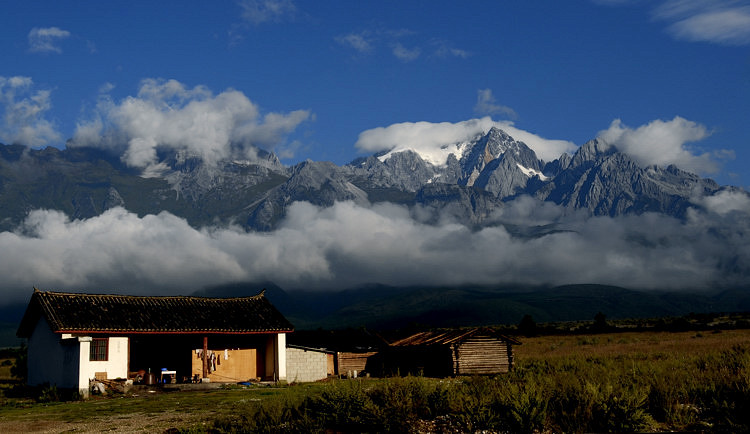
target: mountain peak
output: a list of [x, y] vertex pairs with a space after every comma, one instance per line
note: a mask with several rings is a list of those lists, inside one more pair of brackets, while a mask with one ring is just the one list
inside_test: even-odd
[[617, 148], [600, 138], [596, 138], [587, 142], [578, 149], [573, 156], [570, 165], [572, 167], [578, 166], [588, 161], [592, 161], [604, 156], [610, 155], [618, 152]]

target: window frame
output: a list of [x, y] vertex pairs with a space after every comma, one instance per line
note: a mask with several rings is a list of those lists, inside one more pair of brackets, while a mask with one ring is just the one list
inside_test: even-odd
[[109, 338], [94, 337], [90, 343], [89, 361], [108, 361], [109, 345]]

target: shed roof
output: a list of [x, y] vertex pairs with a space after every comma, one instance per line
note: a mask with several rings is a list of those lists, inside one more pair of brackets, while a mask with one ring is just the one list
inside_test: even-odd
[[88, 294], [38, 291], [36, 287], [17, 332], [18, 337], [29, 337], [40, 317], [44, 316], [54, 333], [102, 333], [137, 334], [190, 333], [233, 334], [293, 332], [293, 326], [266, 298], [263, 291], [255, 296], [235, 298], [212, 298], [181, 296], [138, 296], [103, 294]]
[[518, 345], [520, 342], [514, 339], [501, 334], [494, 330], [489, 328], [476, 328], [472, 329], [441, 331], [428, 331], [418, 333], [391, 343], [391, 346], [420, 346], [443, 345], [449, 345], [460, 342], [475, 336], [488, 336]]

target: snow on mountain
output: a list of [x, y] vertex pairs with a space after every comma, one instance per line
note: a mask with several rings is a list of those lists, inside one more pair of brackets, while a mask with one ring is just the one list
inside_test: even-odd
[[575, 152], [577, 146], [571, 141], [548, 139], [518, 128], [511, 121], [493, 121], [489, 116], [455, 123], [445, 122], [438, 123], [424, 122], [406, 122], [364, 131], [360, 134], [355, 146], [361, 151], [368, 154], [394, 154], [407, 150], [411, 150], [424, 156], [425, 160], [437, 166], [446, 165], [446, 157], [452, 153], [460, 158], [463, 151], [455, 148], [460, 144], [469, 143], [490, 131], [493, 127], [503, 131], [518, 141], [523, 142], [536, 153], [539, 158], [545, 161], [552, 161], [562, 154]]
[[[514, 152], [518, 155], [517, 141], [501, 129], [493, 126], [489, 130], [479, 133], [470, 139], [454, 143], [446, 143], [436, 146], [432, 143], [426, 145], [416, 142], [407, 143], [399, 145], [377, 157], [381, 162], [385, 162], [398, 153], [410, 151], [418, 155], [422, 160], [439, 168], [447, 166], [449, 158], [452, 154], [460, 161], [483, 159], [486, 163], [493, 159], [497, 158], [509, 149], [514, 148]], [[477, 152], [479, 156], [471, 156]]]
[[408, 151], [411, 151], [417, 154], [426, 162], [438, 167], [443, 167], [447, 165], [448, 158], [452, 154], [460, 158], [469, 146], [481, 136], [477, 136], [474, 140], [451, 144], [446, 144], [439, 147], [430, 146], [420, 147], [416, 146], [412, 147], [397, 147], [378, 157], [381, 162], [385, 162], [395, 154]]
[[523, 173], [529, 177], [538, 176], [539, 176], [541, 180], [546, 181], [550, 179], [550, 178], [546, 176], [541, 172], [540, 171], [529, 168], [523, 166], [519, 163], [516, 163], [517, 166]]

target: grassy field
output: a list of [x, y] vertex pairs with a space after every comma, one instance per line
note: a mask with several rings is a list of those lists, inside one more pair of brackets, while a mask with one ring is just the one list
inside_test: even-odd
[[750, 428], [750, 330], [727, 330], [719, 332], [651, 332], [521, 338], [523, 344], [515, 348], [516, 370], [504, 376], [449, 379], [405, 378], [345, 380], [281, 387], [230, 388], [202, 391], [148, 392], [144, 390], [72, 402], [39, 402], [33, 398], [15, 397], [13, 385], [8, 383], [9, 367], [0, 361], [0, 379], [3, 383], [0, 412], [0, 432], [124, 431], [161, 432], [173, 428], [181, 432], [321, 432], [325, 430], [343, 432], [475, 432], [614, 432], [683, 430], [713, 432], [747, 432]]

